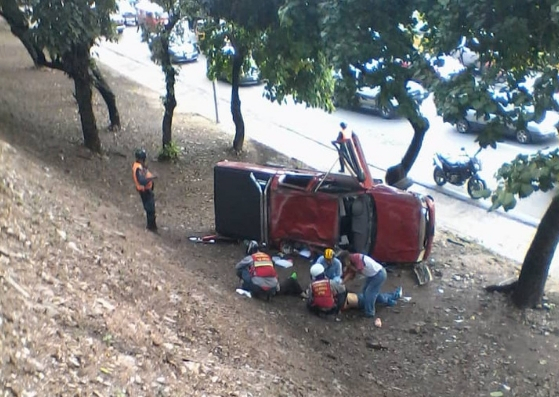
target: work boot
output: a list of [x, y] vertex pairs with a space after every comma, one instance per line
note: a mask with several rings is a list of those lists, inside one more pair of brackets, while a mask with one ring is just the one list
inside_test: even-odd
[[148, 230], [153, 232], [157, 232], [158, 230], [156, 222], [156, 217], [154, 216], [150, 217], [148, 217], [147, 222], [147, 228]]

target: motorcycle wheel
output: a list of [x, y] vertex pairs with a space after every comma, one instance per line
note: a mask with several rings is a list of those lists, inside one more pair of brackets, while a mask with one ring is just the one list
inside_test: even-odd
[[469, 178], [467, 185], [467, 189], [468, 193], [471, 198], [476, 200], [481, 198], [481, 194], [480, 193], [487, 188], [486, 182], [482, 179], [476, 176]]
[[447, 181], [447, 180], [442, 169], [440, 167], [436, 166], [433, 173], [433, 177], [435, 182], [438, 186], [443, 186]]

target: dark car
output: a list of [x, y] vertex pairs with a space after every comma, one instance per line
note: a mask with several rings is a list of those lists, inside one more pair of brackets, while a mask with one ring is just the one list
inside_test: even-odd
[[[377, 86], [372, 87], [366, 86], [358, 89], [355, 94], [355, 100], [352, 105], [362, 110], [371, 111], [386, 119], [391, 119], [396, 117], [399, 104], [395, 98], [390, 99], [389, 103], [384, 105], [380, 105], [379, 98], [381, 88]], [[408, 96], [421, 105], [425, 99], [429, 96], [429, 91], [424, 88], [421, 84], [410, 79], [406, 84]], [[378, 61], [371, 61], [365, 65], [365, 69], [371, 72], [378, 68], [382, 63]], [[361, 73], [361, 71], [351, 65], [348, 72], [358, 81]], [[334, 79], [341, 79], [341, 73], [334, 73]], [[339, 102], [335, 96], [334, 103]]]
[[353, 175], [333, 174], [310, 170], [293, 169], [236, 162], [223, 161], [214, 166], [214, 189], [215, 223], [217, 233], [224, 236], [241, 239], [253, 239], [278, 248], [302, 244], [311, 248], [338, 247], [355, 252], [368, 253], [380, 263], [416, 263], [427, 259], [431, 250], [435, 226], [435, 214], [434, 203], [431, 197], [396, 189], [372, 179], [356, 134], [351, 138], [335, 145]]
[[[239, 86], [246, 86], [257, 85], [262, 82], [261, 75], [260, 71], [253, 59], [252, 60], [252, 56], [249, 60], [250, 64], [250, 68], [245, 71], [241, 71], [239, 78]], [[217, 78], [221, 81], [231, 83], [231, 69], [232, 65], [228, 60], [225, 69]], [[229, 44], [227, 44], [222, 48], [222, 52], [226, 55], [234, 56], [235, 52], [234, 47]], [[206, 67], [209, 68], [209, 62]]]

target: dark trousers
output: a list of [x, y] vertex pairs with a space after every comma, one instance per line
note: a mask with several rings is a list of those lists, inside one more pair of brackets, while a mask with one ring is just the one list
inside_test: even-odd
[[155, 199], [154, 194], [152, 190], [144, 191], [139, 192], [140, 196], [142, 200], [143, 206], [146, 213], [147, 223], [147, 229], [153, 231], [157, 230], [155, 208]]
[[343, 143], [340, 143], [339, 157], [339, 161], [340, 167], [339, 171], [343, 173], [345, 170], [344, 156], [348, 155], [347, 154], [347, 147], [345, 142], [341, 142]]
[[251, 292], [253, 297], [262, 299], [269, 300], [275, 295], [277, 290], [274, 288], [265, 290], [260, 287], [252, 282], [252, 277], [248, 268], [238, 269], [236, 272], [237, 276], [243, 281], [241, 287], [243, 290]]

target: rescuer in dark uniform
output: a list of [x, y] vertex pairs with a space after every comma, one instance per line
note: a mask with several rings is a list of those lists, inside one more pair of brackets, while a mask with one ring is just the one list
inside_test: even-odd
[[146, 213], [147, 223], [147, 230], [154, 232], [157, 232], [155, 205], [155, 199], [153, 191], [154, 187], [154, 181], [157, 177], [150, 172], [146, 164], [147, 155], [145, 149], [137, 149], [135, 152], [135, 161], [132, 167], [133, 177], [136, 189], [139, 193]]

